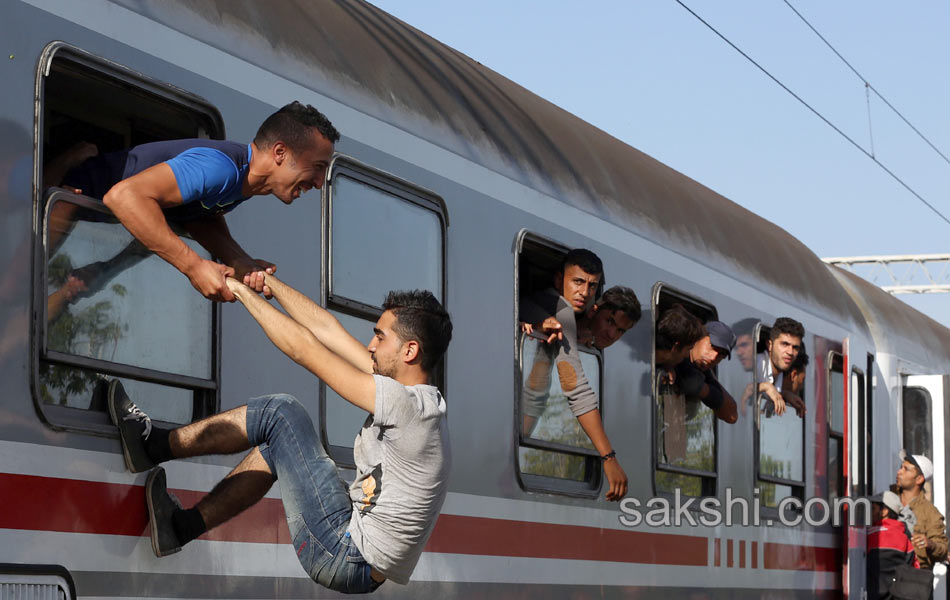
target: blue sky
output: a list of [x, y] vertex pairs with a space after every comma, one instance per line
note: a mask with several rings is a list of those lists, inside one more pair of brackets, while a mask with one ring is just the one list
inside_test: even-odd
[[[880, 168], [672, 0], [607, 1], [584, 3], [549, 0], [460, 2], [373, 0], [374, 4], [622, 140], [785, 228], [822, 256], [950, 252], [950, 224], [941, 220]], [[691, 8], [868, 151], [873, 137], [874, 155], [950, 219], [950, 166], [872, 94], [870, 130], [865, 84], [801, 21], [783, 0], [683, 0]], [[788, 0], [850, 63], [944, 153], [950, 157], [950, 83], [946, 67], [950, 60], [950, 6], [946, 3]], [[950, 326], [950, 294], [902, 295], [901, 299]]]

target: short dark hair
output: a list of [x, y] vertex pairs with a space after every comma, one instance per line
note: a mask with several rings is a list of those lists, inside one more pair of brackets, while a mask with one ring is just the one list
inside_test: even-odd
[[441, 360], [451, 340], [453, 327], [448, 312], [429, 290], [413, 290], [411, 291], [389, 291], [383, 303], [383, 309], [392, 311], [396, 318], [393, 329], [403, 342], [415, 340], [420, 344], [421, 366], [426, 373], [431, 373]]
[[796, 371], [800, 372], [804, 372], [806, 367], [809, 362], [809, 357], [806, 352], [804, 346], [802, 346], [796, 358], [792, 363], [788, 370], [790, 372]]
[[579, 248], [571, 250], [564, 256], [560, 270], [563, 274], [569, 266], [577, 265], [587, 273], [593, 275], [603, 275], [603, 264], [599, 257], [593, 252], [586, 249]]
[[770, 340], [776, 340], [782, 334], [787, 334], [800, 339], [804, 339], [805, 331], [803, 325], [799, 322], [793, 319], [785, 317], [781, 317], [776, 319], [771, 329], [770, 336]]
[[759, 323], [759, 319], [750, 317], [742, 319], [734, 323], [731, 327], [734, 332], [737, 336], [744, 335], [752, 336], [756, 327]]
[[641, 305], [634, 292], [631, 288], [617, 285], [607, 289], [597, 304], [598, 310], [617, 311], [622, 311], [635, 324], [640, 320], [642, 313]]
[[656, 326], [656, 348], [662, 350], [670, 350], [677, 342], [681, 346], [691, 346], [708, 334], [701, 320], [690, 312], [681, 304], [676, 303], [661, 314]]
[[340, 138], [340, 134], [327, 117], [311, 105], [306, 105], [295, 101], [286, 105], [268, 117], [261, 125], [254, 139], [254, 144], [262, 150], [271, 148], [276, 142], [281, 141], [294, 152], [302, 152], [311, 142], [312, 129], [317, 129], [329, 142], [336, 143]]

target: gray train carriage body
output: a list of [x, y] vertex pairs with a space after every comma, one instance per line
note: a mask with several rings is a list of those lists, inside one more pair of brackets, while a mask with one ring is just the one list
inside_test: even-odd
[[[0, 195], [3, 205], [0, 364], [5, 387], [0, 406], [0, 598], [35, 590], [72, 597], [321, 597], [330, 594], [306, 578], [289, 543], [278, 483], [257, 506], [168, 558], [155, 559], [149, 543], [141, 475], [128, 474], [104, 405], [104, 382], [117, 377], [160, 423], [184, 423], [266, 393], [289, 392], [306, 405], [345, 478], [352, 477], [352, 443], [363, 417], [274, 349], [240, 306], [209, 304], [167, 263], [137, 251], [128, 234], [98, 202], [54, 187], [64, 167], [93, 142], [101, 152], [158, 139], [209, 137], [248, 142], [273, 108], [296, 98], [323, 110], [343, 133], [326, 185], [285, 207], [272, 197], [251, 199], [228, 216], [231, 232], [252, 254], [276, 262], [284, 279], [331, 309], [355, 336], [368, 338], [386, 289], [419, 287], [434, 290], [452, 314], [456, 332], [440, 378], [448, 403], [454, 462], [444, 510], [408, 587], [387, 583], [375, 593], [387, 597], [802, 597], [859, 597], [864, 581], [863, 526], [808, 522], [780, 505], [866, 494], [893, 482], [897, 451], [905, 446], [934, 458], [934, 503], [946, 514], [945, 438], [950, 339], [946, 329], [863, 282], [827, 266], [788, 233], [369, 5], [355, 2], [299, 3], [11, 0], [3, 5], [4, 91], [0, 104]], [[518, 298], [544, 282], [561, 251], [589, 247], [604, 260], [607, 285], [629, 285], [644, 305], [644, 318], [620, 343], [582, 356], [614, 448], [629, 479], [628, 502], [606, 503], [600, 462], [553, 387], [539, 425], [528, 435], [521, 426], [521, 387], [538, 343], [518, 332]], [[720, 423], [703, 407], [689, 410], [654, 388], [653, 326], [658, 309], [673, 303], [736, 326], [741, 344], [717, 374], [740, 405], [738, 423]], [[804, 417], [771, 415], [755, 399], [754, 357], [768, 328], [779, 315], [802, 321], [808, 355]], [[239, 457], [212, 457], [169, 463], [169, 485], [191, 505], [233, 466]], [[648, 510], [678, 499], [691, 505], [669, 514]]]

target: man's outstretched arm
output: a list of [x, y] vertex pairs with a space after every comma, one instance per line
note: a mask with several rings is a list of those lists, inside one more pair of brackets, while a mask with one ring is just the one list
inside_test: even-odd
[[[373, 363], [366, 346], [351, 335], [333, 315], [297, 290], [276, 278], [272, 273], [256, 272], [245, 277], [245, 284], [250, 280], [258, 280], [262, 282], [265, 295], [271, 294], [293, 319], [310, 331], [320, 343], [336, 354], [344, 358], [358, 369], [366, 373], [373, 373]], [[252, 285], [253, 289], [259, 289]]]
[[276, 265], [266, 260], [252, 258], [232, 236], [223, 215], [210, 215], [203, 218], [182, 223], [182, 227], [203, 247], [214, 257], [234, 269], [234, 278], [243, 281], [258, 292], [263, 292], [263, 277], [257, 278], [250, 281], [248, 275], [266, 270], [272, 273], [276, 270]]
[[119, 182], [108, 191], [103, 200], [131, 234], [149, 249], [187, 276], [196, 290], [209, 299], [221, 301], [234, 301], [233, 295], [225, 282], [225, 276], [233, 273], [233, 269], [202, 258], [189, 247], [173, 232], [161, 209], [182, 204], [182, 197], [172, 170], [166, 163], [161, 163]]
[[260, 325], [270, 340], [291, 359], [311, 372], [323, 381], [342, 397], [353, 404], [371, 413], [375, 411], [376, 384], [372, 375], [359, 370], [347, 360], [329, 349], [323, 344], [305, 327], [270, 304], [253, 290], [235, 279], [227, 278], [227, 285], [236, 297]]

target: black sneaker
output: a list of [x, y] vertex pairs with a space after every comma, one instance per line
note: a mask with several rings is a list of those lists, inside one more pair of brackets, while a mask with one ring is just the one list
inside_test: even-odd
[[144, 441], [151, 431], [152, 426], [150, 418], [130, 400], [119, 380], [114, 380], [109, 383], [108, 398], [109, 413], [113, 423], [118, 429], [127, 468], [134, 473], [145, 472], [156, 465], [148, 456], [145, 449]]
[[145, 492], [151, 532], [151, 541], [153, 550], [158, 557], [163, 557], [181, 551], [181, 546], [173, 529], [172, 516], [175, 511], [182, 508], [180, 503], [176, 497], [166, 490], [166, 475], [163, 468], [157, 467], [149, 473], [145, 486]]

